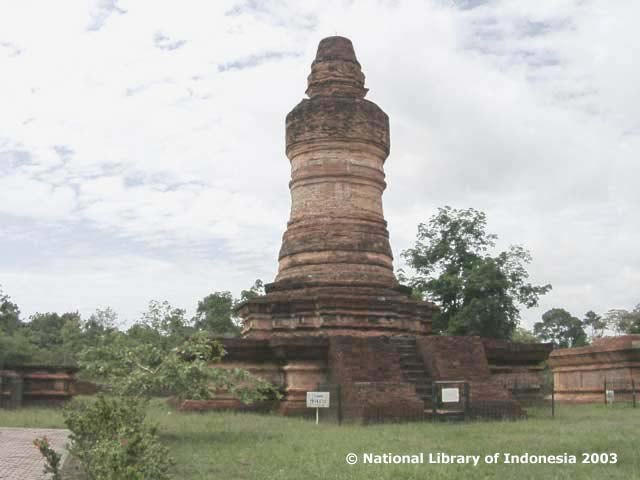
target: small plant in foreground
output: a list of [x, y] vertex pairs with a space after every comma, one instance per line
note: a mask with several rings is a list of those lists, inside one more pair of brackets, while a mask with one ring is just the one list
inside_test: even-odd
[[95, 402], [77, 402], [75, 406], [65, 411], [65, 423], [72, 432], [70, 436], [71, 444], [70, 452], [78, 458], [84, 467], [88, 480], [165, 480], [170, 478], [168, 472], [172, 464], [168, 449], [161, 444], [155, 427], [146, 422], [147, 400], [124, 396], [110, 397], [100, 394]]
[[279, 395], [274, 387], [244, 370], [216, 368], [211, 365], [219, 362], [225, 353], [221, 344], [203, 332], [197, 332], [179, 347], [170, 349], [147, 342], [128, 343], [121, 338], [109, 344], [87, 351], [80, 358], [86, 372], [104, 379], [112, 386], [112, 395], [100, 394], [94, 402], [74, 401], [65, 411], [65, 423], [71, 432], [69, 450], [81, 463], [89, 480], [169, 480], [172, 463], [168, 449], [161, 444], [156, 428], [145, 420], [150, 397], [156, 392], [171, 392], [179, 399], [206, 399], [212, 397], [212, 390], [222, 390], [233, 394], [242, 401], [249, 402]]
[[56, 452], [50, 445], [49, 441], [45, 435], [44, 437], [35, 439], [33, 443], [45, 459], [44, 473], [52, 475], [51, 480], [62, 480], [60, 470], [62, 455]]

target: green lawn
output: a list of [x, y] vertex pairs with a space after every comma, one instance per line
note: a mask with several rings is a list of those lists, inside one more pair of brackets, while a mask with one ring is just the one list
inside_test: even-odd
[[[370, 426], [316, 425], [311, 421], [250, 414], [216, 413], [197, 414], [176, 413], [159, 400], [153, 402], [150, 418], [159, 424], [163, 439], [171, 448], [176, 462], [175, 473], [177, 479], [273, 480], [330, 479], [518, 479], [640, 479], [640, 410], [621, 405], [610, 408], [601, 405], [581, 406], [559, 406], [556, 419], [551, 419], [547, 410], [529, 409], [530, 420], [514, 422], [478, 422], [462, 424], [428, 423], [393, 424]], [[580, 463], [584, 452], [609, 452], [618, 454], [618, 463], [614, 465], [579, 464], [575, 465], [487, 465], [481, 460], [480, 466], [462, 465], [392, 465], [362, 465], [362, 456], [364, 452], [403, 454], [431, 453], [442, 452], [459, 455], [484, 455], [496, 453], [560, 455], [566, 453], [577, 456]], [[60, 410], [24, 409], [19, 411], [0, 410], [0, 426], [30, 426], [50, 427], [63, 426]], [[345, 456], [351, 452], [358, 454], [360, 462], [353, 466], [346, 465]]]

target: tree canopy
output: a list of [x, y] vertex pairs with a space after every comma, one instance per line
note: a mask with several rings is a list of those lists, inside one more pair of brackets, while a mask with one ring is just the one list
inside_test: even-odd
[[12, 302], [9, 296], [3, 291], [0, 285], [0, 332], [10, 336], [12, 334], [19, 329], [22, 324], [20, 320], [20, 312], [18, 306]]
[[574, 347], [587, 345], [588, 341], [587, 336], [583, 328], [581, 320], [571, 315], [567, 310], [560, 308], [554, 308], [549, 310], [542, 315], [542, 322], [537, 322], [534, 326], [534, 332], [538, 337], [544, 341], [552, 342], [556, 347]]
[[472, 208], [466, 209], [457, 209], [448, 206], [441, 208], [428, 222], [419, 224], [416, 245], [402, 253], [408, 264], [417, 274], [408, 280], [410, 285], [422, 295], [435, 302], [441, 308], [432, 321], [435, 332], [457, 335], [477, 335], [496, 338], [511, 338], [519, 322], [519, 306], [530, 308], [537, 306], [539, 297], [551, 290], [551, 285], [536, 286], [527, 281], [529, 275], [525, 267], [532, 259], [528, 251], [516, 244], [507, 250], [493, 255], [489, 252], [495, 247], [496, 235], [486, 232], [486, 214]]

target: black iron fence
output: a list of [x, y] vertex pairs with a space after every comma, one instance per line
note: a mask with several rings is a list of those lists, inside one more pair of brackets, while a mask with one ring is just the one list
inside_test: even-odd
[[635, 409], [637, 405], [637, 393], [635, 379], [625, 380], [608, 380], [606, 377], [603, 382], [603, 403], [610, 406], [630, 404]]
[[[538, 384], [514, 383], [504, 386], [511, 394], [512, 402], [498, 399], [494, 400], [474, 400], [473, 383], [465, 381], [439, 381], [430, 383], [431, 395], [424, 398], [424, 413], [415, 417], [405, 417], [395, 420], [426, 420], [449, 421], [480, 419], [514, 419], [527, 417], [534, 418], [562, 418], [562, 414], [579, 402], [584, 404], [587, 400], [572, 396], [568, 396], [566, 391], [557, 392], [552, 376], [548, 375]], [[354, 398], [346, 394], [345, 388], [338, 384], [317, 384], [317, 391], [330, 392], [330, 407], [319, 409], [319, 420], [323, 423], [335, 423], [340, 424], [344, 421], [360, 421], [364, 423], [374, 423], [394, 421], [385, 405], [372, 404], [363, 409], [354, 408]], [[612, 407], [636, 407], [640, 399], [637, 384], [633, 379], [626, 381], [605, 379], [602, 384], [602, 403]], [[366, 418], [353, 418], [353, 411], [366, 411]], [[309, 416], [315, 418], [315, 411], [310, 410]], [[592, 393], [588, 401], [593, 404], [594, 397]], [[359, 397], [356, 401], [367, 401]]]

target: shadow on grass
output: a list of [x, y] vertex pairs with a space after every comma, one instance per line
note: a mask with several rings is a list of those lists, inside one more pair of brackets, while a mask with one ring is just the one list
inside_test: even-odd
[[202, 432], [189, 432], [181, 433], [161, 431], [158, 432], [162, 441], [173, 442], [177, 442], [185, 444], [201, 444], [212, 445], [218, 443], [227, 446], [231, 444], [236, 444], [245, 446], [265, 442], [277, 440], [283, 440], [287, 437], [282, 434], [264, 433], [252, 431], [245, 431], [237, 432], [225, 430], [220, 431]]

